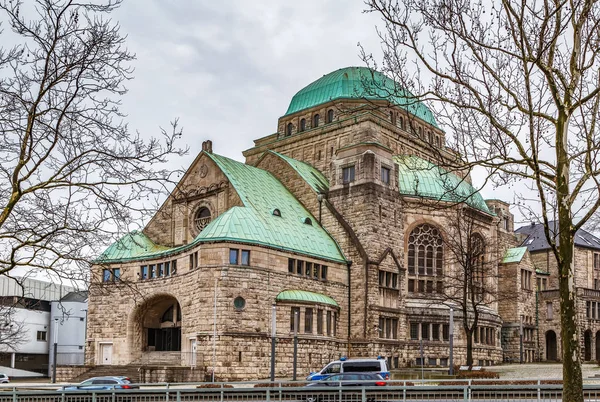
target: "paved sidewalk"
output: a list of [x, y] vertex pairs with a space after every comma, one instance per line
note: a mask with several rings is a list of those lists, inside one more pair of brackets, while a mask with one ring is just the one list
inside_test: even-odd
[[[530, 363], [526, 364], [515, 364], [485, 367], [485, 370], [499, 372], [501, 379], [562, 379], [562, 364], [558, 363], [545, 363], [533, 364]], [[600, 377], [600, 366], [595, 363], [587, 363], [582, 365], [582, 372], [584, 380], [594, 377], [596, 374]], [[595, 379], [600, 380], [599, 377]]]

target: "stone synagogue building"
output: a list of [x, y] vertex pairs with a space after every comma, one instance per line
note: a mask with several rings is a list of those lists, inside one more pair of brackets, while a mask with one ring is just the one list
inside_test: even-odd
[[[219, 155], [208, 140], [175, 189], [143, 230], [131, 232], [102, 253], [92, 268], [93, 280], [89, 298], [86, 358], [89, 365], [162, 367], [154, 379], [168, 379], [170, 371], [183, 372], [186, 379], [202, 379], [213, 370], [218, 381], [268, 378], [273, 310], [276, 316], [276, 377], [291, 377], [295, 316], [298, 321], [298, 373], [300, 378], [339, 357], [386, 357], [391, 369], [409, 366], [445, 366], [449, 365], [450, 307], [454, 312], [454, 363], [461, 364], [466, 359], [466, 334], [462, 324], [465, 311], [472, 323], [473, 310], [464, 310], [451, 290], [466, 264], [472, 267], [467, 298], [475, 301], [478, 321], [473, 333], [474, 364], [489, 365], [504, 362], [560, 360], [560, 333], [557, 267], [540, 225], [532, 224], [516, 229], [507, 202], [484, 199], [471, 185], [469, 176], [446, 168], [456, 154], [445, 146], [444, 132], [429, 109], [401, 91], [389, 92], [398, 85], [382, 74], [359, 66], [332, 71], [294, 94], [285, 114], [278, 119], [276, 132], [255, 140], [253, 147], [244, 152], [245, 164]], [[600, 360], [600, 289], [600, 240], [583, 230], [576, 237], [577, 280], [583, 360]], [[469, 249], [479, 249], [477, 257], [462, 263], [456, 252], [460, 222], [469, 223]]]

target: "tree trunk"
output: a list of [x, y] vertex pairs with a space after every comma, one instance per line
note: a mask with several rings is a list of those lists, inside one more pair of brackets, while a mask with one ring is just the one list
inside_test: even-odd
[[466, 336], [466, 365], [470, 367], [473, 365], [473, 330], [471, 329], [465, 328]]
[[558, 262], [561, 315], [561, 334], [563, 365], [563, 401], [576, 402], [583, 402], [583, 389], [580, 356], [580, 348], [576, 302], [576, 287], [574, 281], [574, 237], [569, 199], [570, 194], [569, 187], [570, 170], [567, 139], [568, 125], [568, 117], [563, 113], [559, 113], [556, 142], [557, 162], [557, 194], [558, 228], [554, 228], [554, 232], [558, 229]]

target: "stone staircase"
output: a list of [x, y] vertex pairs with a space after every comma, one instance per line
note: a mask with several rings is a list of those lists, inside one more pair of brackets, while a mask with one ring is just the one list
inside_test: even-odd
[[131, 364], [133, 365], [125, 365], [121, 366], [117, 365], [104, 365], [94, 366], [86, 372], [70, 380], [73, 383], [77, 383], [92, 377], [111, 376], [125, 376], [130, 378], [133, 383], [137, 383], [140, 382], [140, 365]]

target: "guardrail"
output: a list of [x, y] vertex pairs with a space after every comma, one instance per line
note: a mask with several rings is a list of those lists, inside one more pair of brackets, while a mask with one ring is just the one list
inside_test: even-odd
[[[252, 387], [254, 383], [215, 383], [210, 385], [216, 388], [192, 388], [192, 384], [142, 384], [140, 389], [100, 391], [81, 390], [77, 391], [59, 391], [45, 387], [35, 390], [26, 390], [11, 386], [0, 388], [0, 402], [196, 402], [263, 402], [382, 402], [405, 401], [493, 401], [558, 401], [562, 400], [562, 384], [545, 384], [540, 381], [535, 381], [531, 384], [515, 385], [500, 385], [497, 380], [488, 384], [481, 379], [475, 383], [466, 379], [464, 385], [449, 385], [450, 381], [438, 381], [436, 386], [433, 381], [414, 382], [402, 381], [391, 381], [385, 386], [347, 386], [342, 383], [324, 387], [304, 387], [302, 383], [276, 382], [273, 387], [269, 386]], [[600, 384], [586, 384], [584, 386], [584, 399], [589, 400], [600, 400]]]

